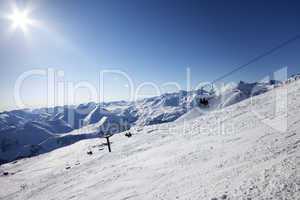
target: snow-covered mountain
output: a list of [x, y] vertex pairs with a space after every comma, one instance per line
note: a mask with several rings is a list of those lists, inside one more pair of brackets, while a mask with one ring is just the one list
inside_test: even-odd
[[[124, 136], [124, 132], [111, 136], [112, 148], [112, 153], [108, 153], [101, 139], [95, 139], [81, 140], [75, 143], [38, 156], [5, 164], [0, 167], [0, 199], [13, 200], [20, 199], [106, 199], [110, 200], [129, 199], [196, 199], [221, 200], [260, 200], [264, 199], [283, 200], [292, 200], [300, 198], [299, 162], [300, 146], [300, 117], [299, 113], [300, 105], [300, 81], [295, 81], [238, 103], [232, 104], [222, 109], [218, 109], [203, 115], [196, 115], [195, 106], [184, 124], [180, 120], [167, 123], [144, 126], [133, 126], [130, 130], [133, 136], [129, 138]], [[66, 134], [59, 134], [59, 138], [70, 137], [80, 137], [91, 138], [106, 120], [101, 120], [95, 124], [90, 124]], [[123, 102], [118, 105], [124, 109], [110, 109], [107, 105], [106, 110], [120, 117], [122, 112], [133, 105]], [[165, 102], [156, 97], [151, 100], [142, 100], [140, 106], [147, 103], [157, 108]], [[247, 98], [245, 94], [236, 87], [231, 89], [236, 94], [233, 98], [240, 99]], [[47, 140], [44, 147], [58, 144], [53, 140]], [[287, 126], [280, 130], [275, 126], [286, 121]], [[242, 82], [239, 87], [243, 88], [254, 87]], [[278, 104], [286, 101], [286, 107], [277, 108]], [[136, 105], [137, 116], [140, 111]]]
[[[66, 106], [50, 108], [43, 108], [30, 110], [26, 109], [0, 113], [0, 143], [1, 147], [0, 156], [2, 163], [14, 160], [19, 158], [31, 156], [46, 152], [78, 141], [86, 138], [86, 135], [80, 136], [74, 136], [72, 131], [88, 125], [96, 124], [105, 119], [105, 120], [95, 132], [98, 132], [98, 136], [106, 134], [113, 134], [127, 130], [134, 126], [142, 126], [158, 124], [175, 121], [192, 109], [199, 107], [199, 99], [205, 96], [209, 101], [209, 108], [204, 108], [198, 114], [201, 115], [210, 111], [229, 106], [248, 98], [268, 91], [280, 83], [271, 81], [266, 83], [249, 83], [241, 82], [237, 84], [228, 85], [221, 90], [212, 92], [201, 89], [193, 91], [182, 91], [175, 93], [169, 93], [154, 97], [131, 102], [122, 101], [103, 103], [93, 103], [81, 104], [77, 106]], [[56, 145], [51, 144], [48, 148], [49, 141], [56, 141]], [[57, 141], [64, 141], [62, 143]]]

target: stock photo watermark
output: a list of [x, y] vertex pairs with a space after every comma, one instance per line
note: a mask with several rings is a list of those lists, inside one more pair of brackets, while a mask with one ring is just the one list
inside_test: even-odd
[[[136, 85], [134, 78], [124, 71], [116, 69], [108, 69], [99, 71], [98, 82], [97, 84], [87, 81], [82, 81], [74, 82], [65, 80], [65, 72], [61, 70], [56, 70], [52, 68], [44, 69], [35, 69], [24, 72], [16, 79], [14, 90], [14, 97], [16, 106], [21, 109], [27, 107], [23, 100], [23, 93], [22, 89], [28, 80], [40, 77], [46, 79], [45, 84], [47, 89], [46, 104], [45, 106], [50, 113], [57, 106], [63, 109], [66, 107], [75, 106], [76, 98], [76, 94], [80, 88], [88, 92], [89, 99], [88, 102], [94, 102], [101, 105], [105, 102], [106, 88], [106, 84], [118, 84], [118, 79], [113, 83], [104, 80], [108, 77], [120, 77], [126, 81], [125, 87], [128, 92], [128, 101], [133, 105], [137, 105], [141, 100], [155, 96], [164, 98], [163, 87], [173, 87], [177, 91], [175, 101], [167, 101], [159, 107], [161, 113], [166, 113], [170, 112], [170, 107], [179, 107], [186, 113], [193, 109], [200, 116], [216, 111], [219, 111], [237, 102], [250, 98], [250, 112], [261, 122], [270, 127], [279, 131], [285, 131], [287, 128], [287, 100], [288, 92], [286, 87], [279, 87], [287, 83], [287, 69], [286, 67], [274, 72], [272, 77], [268, 76], [263, 78], [255, 84], [246, 84], [240, 83], [234, 87], [229, 87], [232, 83], [224, 83], [220, 84], [205, 82], [201, 82], [194, 87], [191, 86], [191, 71], [188, 67], [186, 70], [186, 87], [182, 87], [178, 82], [166, 82], [159, 85], [153, 82], [142, 82]], [[195, 128], [194, 125], [189, 127], [185, 126], [185, 130], [198, 129], [198, 133], [217, 133], [221, 135], [227, 132], [226, 134], [233, 134], [235, 129], [233, 124], [228, 123], [225, 119], [221, 119], [213, 125], [201, 124]], [[259, 100], [256, 96], [269, 90], [269, 87], [277, 87], [272, 94], [272, 113], [263, 113], [263, 109], [259, 107]], [[74, 125], [76, 114], [88, 115], [94, 107], [86, 106], [79, 109], [71, 109], [67, 110], [67, 121], [70, 125]], [[123, 131], [130, 128], [128, 121], [124, 120], [115, 125], [111, 122], [114, 132]], [[151, 113], [158, 108], [150, 105], [142, 107], [146, 113]], [[144, 87], [151, 87], [155, 94], [145, 94]], [[79, 127], [86, 125], [83, 120], [78, 126]], [[100, 105], [97, 109], [101, 109]], [[224, 131], [227, 127], [228, 131]]]

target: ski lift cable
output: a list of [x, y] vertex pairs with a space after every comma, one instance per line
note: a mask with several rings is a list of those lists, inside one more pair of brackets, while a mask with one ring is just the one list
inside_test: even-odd
[[[218, 82], [231, 75], [236, 72], [245, 68], [251, 64], [265, 57], [282, 48], [290, 44], [291, 43], [295, 42], [296, 40], [300, 39], [300, 34], [289, 39], [274, 47], [263, 53], [258, 56], [255, 57], [246, 63], [240, 66], [225, 74], [215, 79], [211, 82], [211, 86], [213, 87], [214, 83]], [[21, 151], [19, 150], [17, 155], [21, 155]], [[49, 139], [46, 139], [42, 142], [44, 142]]]
[[260, 55], [253, 58], [246, 63], [237, 67], [231, 71], [215, 79], [211, 82], [212, 85], [217, 82], [218, 82], [231, 75], [238, 71], [239, 71], [245, 68], [251, 64], [265, 57], [282, 48], [299, 39], [300, 39], [300, 34], [297, 35], [283, 42], [276, 46], [261, 54]]

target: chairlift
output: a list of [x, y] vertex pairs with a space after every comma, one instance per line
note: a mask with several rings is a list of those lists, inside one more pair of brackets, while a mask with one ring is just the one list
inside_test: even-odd
[[[201, 87], [201, 93], [200, 98], [198, 102], [198, 105], [201, 107], [209, 107], [209, 100], [215, 96], [214, 88], [213, 84], [209, 84], [210, 88], [211, 87], [209, 91], [204, 90], [204, 87], [208, 85], [206, 85]], [[205, 91], [207, 92], [204, 92]]]
[[205, 98], [200, 98], [199, 103], [200, 106], [203, 107], [208, 107], [209, 105], [209, 101], [204, 97]]

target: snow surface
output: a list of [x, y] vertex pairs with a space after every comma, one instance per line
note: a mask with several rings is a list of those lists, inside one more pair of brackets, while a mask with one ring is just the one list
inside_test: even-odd
[[[256, 95], [269, 91], [275, 86], [281, 83], [277, 81], [258, 83], [246, 83], [241, 81], [239, 84], [230, 83], [220, 89], [222, 90], [211, 93], [211, 89], [206, 91], [204, 88], [192, 91], [180, 91], [176, 93], [169, 93], [132, 102], [123, 101], [119, 101], [103, 103], [94, 103], [92, 102], [76, 106], [72, 105], [50, 108], [30, 109], [16, 110], [8, 112], [0, 113], [0, 165], [4, 163], [10, 162], [21, 158], [35, 156], [79, 141], [79, 140], [91, 138], [101, 135], [118, 133], [129, 129], [130, 127], [151, 125], [170, 122], [174, 121], [183, 116], [183, 119], [187, 119], [187, 115], [192, 115], [192, 110], [199, 107], [199, 100], [204, 97], [209, 100], [209, 107], [201, 108], [201, 115], [205, 114], [214, 110], [223, 108], [234, 104], [250, 97]], [[101, 123], [101, 127], [96, 127], [99, 134], [91, 133], [81, 132], [74, 135], [74, 131], [86, 126], [98, 124], [104, 118], [106, 118], [105, 123]], [[194, 114], [199, 115], [198, 111]]]
[[[295, 200], [300, 198], [299, 158], [300, 148], [300, 82], [298, 81], [274, 89], [251, 99], [247, 99], [231, 106], [202, 115], [192, 115], [186, 120], [148, 126], [135, 126], [129, 131], [134, 135], [129, 138], [122, 133], [111, 137], [112, 153], [108, 153], [103, 139], [94, 139], [82, 140], [78, 142], [35, 157], [20, 160], [0, 166], [0, 173], [9, 172], [0, 176], [0, 199], [35, 199], [39, 200], [56, 199], [112, 199], [116, 200], [135, 199], [229, 199], [259, 200], [264, 199], [280, 199]], [[265, 119], [277, 119], [276, 107], [279, 93], [283, 95], [286, 91], [288, 95], [288, 103], [287, 112], [279, 112], [281, 120], [287, 120], [287, 129], [282, 131], [266, 122]], [[98, 128], [92, 124], [72, 132], [75, 135], [91, 133]], [[88, 155], [87, 151], [92, 151], [93, 155]]]

